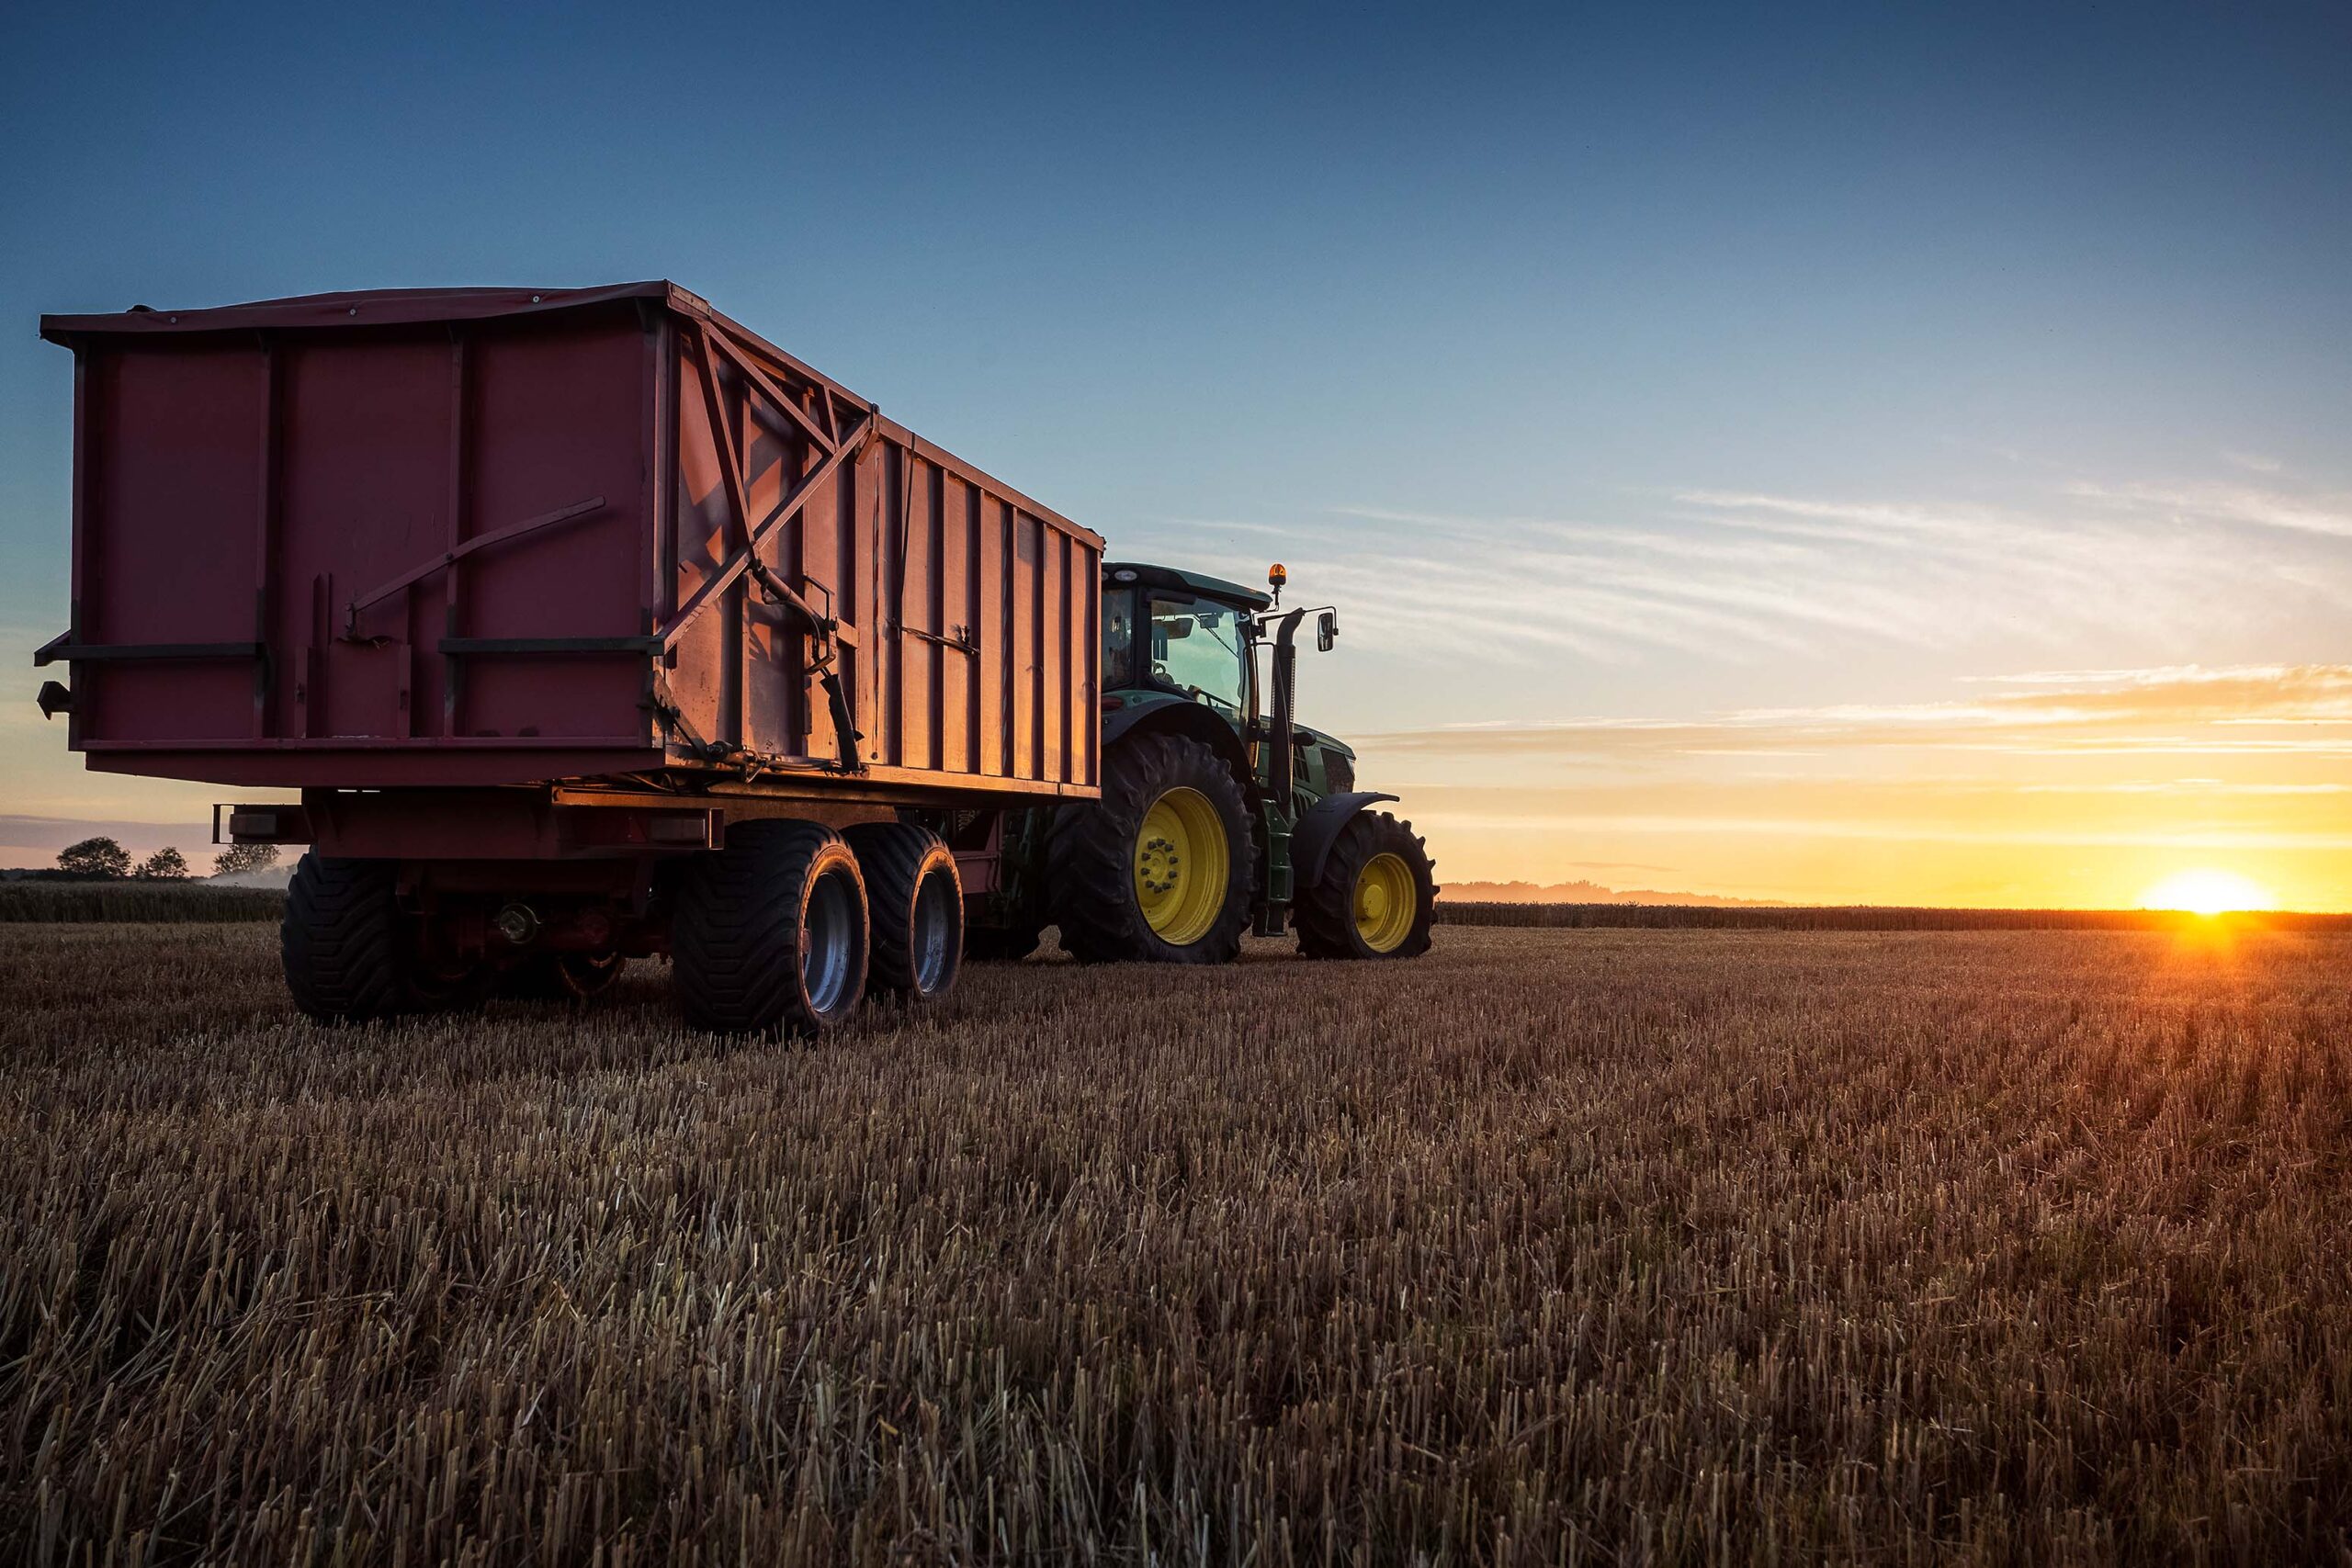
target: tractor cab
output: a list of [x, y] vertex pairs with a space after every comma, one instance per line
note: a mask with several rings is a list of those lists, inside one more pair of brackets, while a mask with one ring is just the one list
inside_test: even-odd
[[1104, 570], [1102, 685], [1105, 693], [1142, 703], [1156, 695], [1201, 703], [1241, 732], [1257, 716], [1257, 690], [1254, 667], [1254, 616], [1272, 604], [1269, 594], [1205, 574], [1151, 565], [1113, 564]]
[[[1141, 563], [1111, 563], [1104, 570], [1102, 676], [1105, 712], [1116, 715], [1177, 700], [1204, 707], [1229, 725], [1260, 788], [1271, 791], [1283, 783], [1275, 764], [1273, 702], [1283, 643], [1276, 597], [1286, 574], [1277, 566], [1273, 594], [1208, 574]], [[1355, 752], [1335, 737], [1294, 721], [1290, 728], [1289, 812], [1295, 817], [1327, 795], [1353, 789]], [[1317, 646], [1328, 652], [1337, 637], [1336, 613], [1326, 610], [1317, 618]]]

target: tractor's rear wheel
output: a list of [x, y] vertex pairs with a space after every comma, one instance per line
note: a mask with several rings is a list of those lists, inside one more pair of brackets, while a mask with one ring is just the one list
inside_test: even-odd
[[1343, 959], [1402, 958], [1420, 955], [1430, 948], [1436, 883], [1423, 840], [1388, 813], [1360, 813], [1342, 826], [1329, 852], [1319, 882], [1303, 892], [1293, 913], [1300, 951], [1308, 957]]
[[866, 885], [871, 919], [867, 990], [923, 1003], [944, 996], [953, 986], [963, 948], [963, 896], [955, 856], [934, 834], [914, 825], [891, 822], [852, 826], [842, 835], [857, 857]]
[[1255, 864], [1249, 806], [1234, 773], [1207, 745], [1176, 735], [1148, 735], [1130, 739], [1105, 760], [1101, 800], [1063, 811], [1053, 826], [1048, 844], [1048, 879], [1063, 947], [1080, 960], [1213, 964], [1235, 960], [1250, 917]]
[[691, 1027], [767, 1037], [820, 1035], [853, 1016], [864, 991], [868, 958], [868, 921], [865, 886], [854, 853], [832, 829], [805, 821], [771, 818], [731, 827], [725, 849], [698, 856], [680, 896], [671, 927], [674, 981], [684, 1018]]

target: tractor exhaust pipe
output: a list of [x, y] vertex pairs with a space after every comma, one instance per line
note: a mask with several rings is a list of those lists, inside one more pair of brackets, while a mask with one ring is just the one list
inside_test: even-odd
[[1295, 634], [1306, 611], [1296, 608], [1282, 617], [1275, 639], [1272, 664], [1272, 712], [1270, 726], [1270, 744], [1275, 749], [1269, 770], [1270, 786], [1276, 808], [1286, 813], [1291, 807], [1295, 783], [1295, 682], [1296, 652], [1294, 643]]

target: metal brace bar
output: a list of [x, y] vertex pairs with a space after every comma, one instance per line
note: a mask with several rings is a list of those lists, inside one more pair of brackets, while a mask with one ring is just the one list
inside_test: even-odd
[[607, 502], [601, 494], [463, 542], [429, 561], [350, 602], [346, 608], [345, 637], [356, 636], [356, 624], [359, 613], [403, 591], [435, 572], [443, 570], [471, 554], [603, 510]]
[[71, 633], [56, 637], [35, 652], [34, 662], [38, 668], [61, 660], [71, 662], [147, 660], [234, 660], [261, 658], [265, 645], [254, 642], [122, 644], [76, 644], [70, 641]]
[[[733, 534], [741, 543], [727, 565], [704, 584], [662, 633], [664, 647], [676, 638], [694, 616], [749, 571], [767, 595], [804, 622], [804, 634], [821, 650], [811, 663], [827, 695], [840, 754], [836, 771], [862, 771], [857, 744], [863, 739], [833, 660], [830, 641], [836, 626], [831, 615], [820, 615], [797, 591], [783, 581], [758, 557], [763, 542], [797, 512], [842, 462], [861, 450], [878, 420], [878, 412], [869, 405], [866, 418], [824, 457], [756, 528], [750, 524], [736, 431], [723, 405], [710, 333], [697, 333], [701, 363], [698, 379], [717, 453]], [[683, 718], [673, 705], [666, 715], [683, 727]]]
[[437, 651], [445, 656], [650, 653], [660, 651], [662, 645], [660, 637], [646, 636], [562, 637], [443, 637], [437, 644]]
[[[804, 503], [845, 459], [854, 456], [876, 425], [876, 415], [870, 409], [866, 416], [818, 467], [804, 477], [759, 526], [749, 531], [745, 547], [730, 558], [726, 565], [696, 589], [692, 598], [679, 609], [662, 634], [666, 644], [673, 642], [688, 625], [750, 567], [753, 554], [777, 528], [800, 510]], [[723, 441], [723, 425], [713, 434]]]
[[953, 628], [955, 635], [947, 636], [899, 623], [896, 629], [902, 634], [914, 637], [946, 649], [976, 656], [980, 650], [967, 626], [959, 625]]
[[731, 527], [738, 543], [749, 546], [750, 529], [747, 489], [740, 468], [739, 435], [726, 408], [718, 376], [718, 363], [709, 333], [696, 333], [701, 367], [698, 383], [721, 472]]
[[711, 354], [722, 355], [741, 374], [756, 387], [765, 399], [795, 422], [820, 446], [830, 453], [838, 444], [836, 439], [820, 428], [790, 395], [723, 334], [704, 329], [697, 334], [708, 359]]

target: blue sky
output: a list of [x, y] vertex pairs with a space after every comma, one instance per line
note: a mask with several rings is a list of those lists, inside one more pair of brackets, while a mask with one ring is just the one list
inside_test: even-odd
[[[1257, 573], [1280, 556], [1302, 590], [1348, 611], [1342, 651], [1310, 669], [1309, 716], [1349, 734], [1453, 826], [1455, 875], [1638, 864], [1644, 884], [1790, 897], [2016, 896], [2025, 873], [1900, 880], [1916, 844], [1840, 839], [1846, 784], [2040, 788], [2031, 750], [1927, 757], [1883, 740], [1777, 748], [1783, 774], [1810, 749], [1808, 812], [1727, 829], [1736, 801], [1787, 779], [1697, 744], [1629, 757], [1626, 728], [1959, 724], [1977, 696], [2088, 671], [2083, 690], [2154, 690], [2149, 671], [2300, 669], [2344, 660], [2352, 590], [2351, 11], [2309, 7], [1604, 8], [1459, 17], [1428, 7], [1150, 12], [468, 9], [10, 13], [0, 36], [0, 656], [30, 696], [29, 649], [63, 625], [70, 358], [33, 336], [39, 312], [189, 305], [356, 287], [674, 277], [955, 450], [1110, 536], [1114, 550]], [[0, 717], [0, 773], [30, 816], [176, 823], [212, 791], [85, 778], [22, 701]], [[2327, 754], [2166, 763], [2086, 785], [2324, 784]], [[2072, 856], [2085, 896], [2129, 874], [2113, 845], [2010, 849], [2020, 866]], [[1615, 788], [1687, 803], [1681, 827], [1591, 805]], [[1950, 807], [1918, 806], [1902, 827], [1957, 851]], [[1516, 736], [1508, 760], [1445, 739], [1460, 724]], [[2334, 711], [2289, 709], [2296, 736]], [[1765, 855], [1783, 827], [1812, 847]]]

